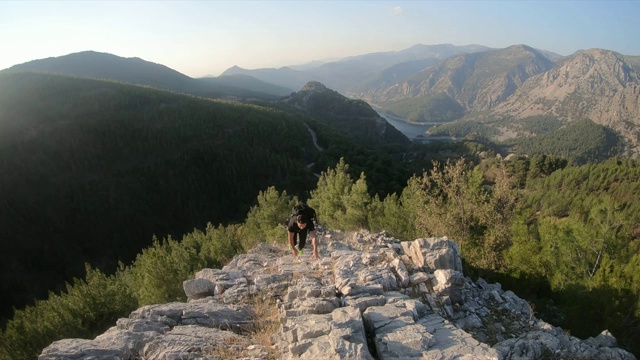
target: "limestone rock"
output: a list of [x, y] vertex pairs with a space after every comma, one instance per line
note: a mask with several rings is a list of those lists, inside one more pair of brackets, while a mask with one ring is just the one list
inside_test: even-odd
[[452, 241], [446, 238], [422, 238], [414, 241], [409, 248], [409, 254], [415, 265], [429, 269], [432, 272], [438, 269], [448, 269], [457, 271], [462, 273], [462, 262], [457, 245]]
[[[412, 242], [401, 242], [385, 233], [371, 234], [365, 231], [346, 233], [326, 231], [320, 250], [321, 260], [313, 262], [309, 253], [294, 259], [287, 250], [264, 244], [236, 257], [221, 269], [203, 269], [183, 284], [188, 301], [145, 306], [118, 320], [116, 325], [94, 339], [67, 339], [56, 341], [43, 350], [39, 359], [250, 359], [254, 360], [287, 359], [538, 359], [546, 357], [581, 359], [636, 359], [633, 355], [616, 347], [615, 338], [606, 331], [596, 337], [582, 341], [543, 321], [535, 318], [527, 302], [498, 284], [490, 284], [481, 278], [474, 282], [463, 275], [459, 253], [454, 242], [446, 238], [418, 239]], [[266, 343], [251, 335], [257, 327], [256, 314], [249, 301], [258, 297], [276, 302], [279, 329]]]

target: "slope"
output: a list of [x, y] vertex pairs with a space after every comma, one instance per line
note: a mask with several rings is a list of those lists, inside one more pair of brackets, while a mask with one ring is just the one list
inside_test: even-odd
[[[470, 110], [478, 111], [490, 109], [506, 99], [510, 95], [528, 78], [551, 68], [553, 63], [536, 50], [524, 45], [515, 45], [504, 49], [487, 51], [451, 57], [432, 67], [415, 75], [404, 81], [388, 87], [380, 87], [363, 94], [364, 99], [379, 104], [401, 117], [409, 118], [413, 121], [450, 121]], [[446, 114], [447, 110], [452, 114], [433, 119], [428, 117], [432, 112], [430, 108], [440, 108], [436, 114]]]
[[127, 263], [144, 247], [149, 245], [153, 236], [179, 235], [210, 222], [215, 224], [243, 218], [259, 191], [273, 185], [294, 194], [311, 188], [317, 180], [306, 168], [316, 152], [306, 126], [299, 116], [257, 106], [228, 102], [206, 100], [157, 90], [111, 82], [32, 73], [1, 73], [0, 78], [0, 188], [0, 253], [9, 255], [0, 265], [2, 315], [6, 317], [12, 306], [21, 306], [37, 297], [42, 297], [84, 271], [83, 263], [88, 262], [105, 270], [114, 269], [119, 259]]
[[357, 140], [366, 145], [376, 144], [375, 145], [396, 143], [405, 145], [409, 143], [408, 138], [391, 125], [364, 101], [346, 98], [337, 92], [328, 88], [319, 82], [312, 81], [306, 84], [301, 90], [282, 100], [278, 103], [294, 108], [315, 119], [343, 133], [351, 135]]
[[633, 57], [626, 57], [612, 51], [600, 49], [592, 49], [579, 52], [562, 60], [553, 69], [531, 78], [506, 101], [494, 109], [494, 114], [511, 116], [518, 119], [539, 115], [551, 115], [565, 122], [569, 122], [586, 119], [607, 127], [622, 136], [626, 142], [628, 155], [637, 155], [640, 151], [640, 134], [637, 129], [640, 122], [640, 74], [636, 68]]
[[219, 98], [227, 96], [240, 97], [244, 98], [249, 97], [272, 99], [288, 94], [292, 91], [254, 79], [251, 81], [247, 78], [227, 78], [223, 79], [213, 78], [194, 79], [165, 66], [136, 58], [125, 58], [110, 54], [91, 51], [84, 51], [63, 56], [31, 61], [23, 64], [16, 65], [4, 71], [32, 71], [63, 74], [89, 78], [113, 80], [132, 84], [148, 86], [202, 96]]

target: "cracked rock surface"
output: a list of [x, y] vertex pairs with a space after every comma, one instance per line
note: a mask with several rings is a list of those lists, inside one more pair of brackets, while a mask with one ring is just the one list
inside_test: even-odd
[[[535, 317], [527, 302], [512, 292], [480, 279], [473, 281], [462, 273], [461, 259], [455, 242], [446, 238], [426, 238], [404, 243], [383, 233], [325, 231], [319, 236], [321, 260], [313, 261], [308, 252], [295, 260], [287, 250], [263, 243], [245, 254], [239, 255], [221, 269], [203, 269], [182, 284], [189, 301], [145, 306], [118, 320], [114, 327], [94, 339], [66, 339], [54, 342], [42, 351], [38, 359], [274, 359], [542, 359], [551, 357], [561, 359], [636, 359], [631, 353], [617, 347], [615, 338], [605, 329], [598, 337], [581, 340]], [[271, 338], [270, 346], [255, 343], [249, 335], [256, 323], [247, 299], [256, 295], [277, 300], [280, 328]]]

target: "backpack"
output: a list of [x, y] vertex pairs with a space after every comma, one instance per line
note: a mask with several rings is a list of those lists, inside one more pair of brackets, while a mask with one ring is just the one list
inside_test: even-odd
[[298, 215], [306, 215], [308, 219], [312, 221], [315, 220], [317, 221], [316, 217], [316, 213], [314, 209], [310, 207], [305, 203], [301, 202], [293, 207], [292, 212], [290, 218], [295, 217]]

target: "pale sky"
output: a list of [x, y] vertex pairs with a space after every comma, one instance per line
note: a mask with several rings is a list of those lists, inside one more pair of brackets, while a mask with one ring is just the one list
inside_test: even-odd
[[133, 1], [14, 1], [0, 0], [0, 70], [28, 61], [89, 50], [108, 53], [123, 57], [137, 57], [167, 66], [191, 77], [219, 74], [234, 65], [249, 69], [295, 65], [311, 61], [360, 55], [373, 52], [402, 50], [416, 44], [432, 45], [446, 43], [457, 45], [477, 44], [497, 48], [522, 44], [568, 56], [579, 49], [604, 48], [628, 55], [640, 55], [640, 20], [640, 0], [524, 1], [514, 0], [492, 1], [340, 1], [336, 0], [316, 1]]

